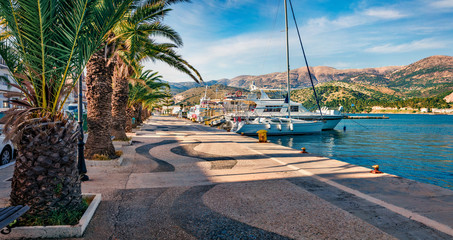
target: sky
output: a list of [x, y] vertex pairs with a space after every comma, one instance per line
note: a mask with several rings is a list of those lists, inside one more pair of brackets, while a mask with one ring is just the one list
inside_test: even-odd
[[[291, 0], [308, 60], [310, 66], [328, 66], [340, 69], [364, 68], [407, 65], [433, 55], [444, 55], [453, 56], [453, 0]], [[240, 75], [260, 75], [275, 72], [283, 72], [286, 68], [284, 18], [284, 0], [192, 0], [192, 3], [180, 3], [171, 6], [172, 10], [163, 22], [170, 26], [180, 34], [184, 42], [183, 46], [177, 49], [178, 53], [201, 73], [204, 81], [215, 80], [226, 78], [230, 79]], [[190, 77], [162, 63], [154, 62], [145, 62], [145, 68], [160, 72], [165, 81], [176, 82], [193, 81]], [[305, 66], [294, 23], [291, 19], [289, 23], [290, 53], [290, 68], [293, 69]]]

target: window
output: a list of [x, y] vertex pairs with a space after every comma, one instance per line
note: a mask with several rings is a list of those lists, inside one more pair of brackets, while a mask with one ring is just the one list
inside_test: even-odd
[[3, 101], [3, 108], [10, 108], [9, 102], [6, 100], [7, 101]]
[[6, 81], [4, 80], [9, 80], [9, 78], [8, 74], [2, 74], [0, 80], [0, 85], [7, 85]]
[[292, 106], [290, 107], [291, 111], [292, 112], [298, 112], [299, 110], [299, 106]]
[[266, 106], [264, 110], [264, 112], [280, 112], [281, 110], [281, 106]]

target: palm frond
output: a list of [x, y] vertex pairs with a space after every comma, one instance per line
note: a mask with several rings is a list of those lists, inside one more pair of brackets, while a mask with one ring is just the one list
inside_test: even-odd
[[165, 45], [155, 44], [151, 44], [146, 47], [145, 55], [152, 61], [158, 60], [166, 63], [176, 69], [190, 76], [194, 81], [198, 83], [203, 81], [203, 80], [199, 72], [179, 55], [171, 48], [166, 47]]
[[4, 26], [6, 30], [0, 39], [0, 54], [5, 61], [15, 80], [17, 86], [23, 91], [32, 107], [55, 115], [62, 110], [62, 106], [69, 91], [66, 83], [67, 79], [78, 79], [85, 65], [91, 56], [105, 39], [108, 31], [123, 17], [132, 0], [41, 0], [37, 1], [25, 0], [0, 0], [0, 18], [4, 19]]

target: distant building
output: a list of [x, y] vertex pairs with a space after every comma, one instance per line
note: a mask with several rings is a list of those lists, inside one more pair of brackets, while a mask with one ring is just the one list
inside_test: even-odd
[[[10, 100], [23, 98], [20, 90], [14, 87], [12, 87], [5, 82], [0, 80], [0, 113], [8, 110], [14, 106], [10, 102]], [[72, 108], [77, 107], [78, 91], [77, 85], [70, 94], [64, 106], [64, 110], [74, 112]], [[6, 65], [4, 60], [0, 56], [0, 75], [8, 78], [10, 82], [15, 82], [9, 71]], [[86, 109], [86, 85], [84, 79], [86, 77], [82, 76], [82, 94], [84, 106], [84, 109]], [[73, 79], [68, 79], [67, 82], [68, 84], [72, 84]], [[3, 116], [0, 114], [0, 118]]]
[[453, 109], [449, 108], [451, 109], [441, 109], [433, 108], [432, 111], [433, 113], [448, 114], [453, 114]]
[[[12, 87], [5, 82], [4, 81], [0, 81], [0, 112], [4, 112], [13, 107], [13, 106], [10, 102], [10, 100], [16, 99], [20, 99], [21, 94], [20, 90], [14, 87]], [[2, 76], [8, 78], [10, 82], [13, 82], [13, 79], [6, 65], [4, 60], [0, 57], [0, 76]]]

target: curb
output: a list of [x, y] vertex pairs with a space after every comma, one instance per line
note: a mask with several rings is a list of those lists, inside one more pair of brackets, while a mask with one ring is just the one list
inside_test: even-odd
[[119, 158], [111, 160], [93, 160], [85, 159], [86, 166], [94, 167], [97, 166], [121, 166], [121, 165], [123, 161], [123, 156], [120, 156]]
[[78, 224], [74, 225], [47, 226], [16, 227], [12, 229], [11, 233], [7, 237], [13, 239], [34, 238], [63, 238], [82, 237], [84, 232], [93, 216], [102, 199], [101, 194], [85, 193], [82, 196], [87, 197], [94, 196], [94, 198], [80, 220]]
[[16, 160], [14, 158], [10, 163], [3, 165], [0, 166], [0, 169], [3, 169], [15, 164]]

